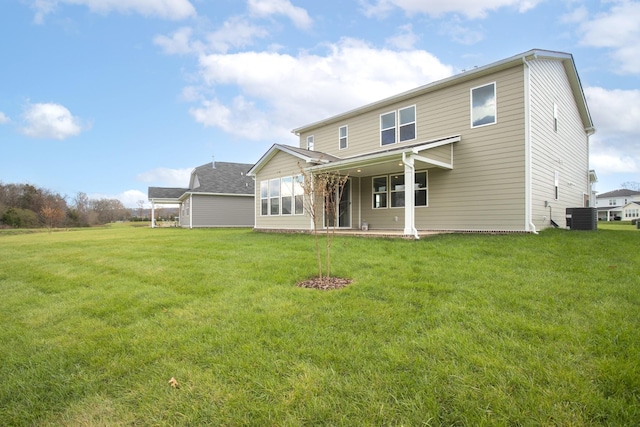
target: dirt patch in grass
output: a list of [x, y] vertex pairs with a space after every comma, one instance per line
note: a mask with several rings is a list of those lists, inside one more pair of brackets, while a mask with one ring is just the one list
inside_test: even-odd
[[353, 282], [353, 279], [348, 279], [336, 277], [324, 277], [321, 279], [316, 277], [316, 278], [309, 279], [298, 283], [297, 286], [304, 288], [309, 288], [321, 290], [331, 290], [344, 288]]

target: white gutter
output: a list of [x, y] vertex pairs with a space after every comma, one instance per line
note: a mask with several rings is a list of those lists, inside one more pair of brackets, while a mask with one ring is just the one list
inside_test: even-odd
[[415, 226], [415, 200], [414, 202], [415, 194], [414, 190], [415, 184], [415, 171], [414, 162], [412, 156], [407, 157], [406, 152], [402, 152], [402, 161], [405, 167], [405, 204], [404, 208], [405, 214], [405, 223], [404, 234], [407, 235], [412, 234], [416, 240], [420, 239], [418, 232]]
[[193, 204], [192, 193], [190, 193], [189, 198], [189, 228], [192, 229], [193, 227]]
[[[524, 82], [525, 132], [525, 230], [530, 231], [534, 234], [538, 234], [537, 230], [532, 217], [532, 171], [531, 122], [530, 93], [530, 67], [526, 57], [522, 58], [524, 66]], [[537, 57], [534, 54], [534, 59]]]

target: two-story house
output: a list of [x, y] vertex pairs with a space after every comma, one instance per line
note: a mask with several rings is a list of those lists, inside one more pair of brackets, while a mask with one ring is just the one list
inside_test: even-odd
[[267, 151], [249, 172], [256, 178], [255, 209], [255, 228], [259, 230], [310, 230], [313, 226], [304, 211], [302, 186], [298, 183], [301, 166], [308, 173], [331, 171], [347, 174], [349, 178], [336, 211], [339, 227], [390, 230], [418, 238], [421, 231], [532, 232], [557, 224], [565, 227], [565, 208], [588, 206], [591, 189], [589, 166], [589, 138], [594, 129], [572, 54], [532, 49], [527, 52], [432, 83], [293, 130], [300, 139], [299, 148], [276, 144]]
[[621, 220], [630, 220], [640, 218], [640, 191], [636, 191], [628, 189], [620, 189], [598, 194], [596, 200], [596, 205], [598, 213], [598, 219], [602, 221]]

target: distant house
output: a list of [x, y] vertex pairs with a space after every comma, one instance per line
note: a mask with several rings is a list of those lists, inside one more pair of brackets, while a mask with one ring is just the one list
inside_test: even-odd
[[179, 226], [188, 228], [205, 227], [250, 227], [254, 225], [254, 199], [255, 187], [254, 180], [246, 174], [253, 165], [249, 164], [218, 162], [213, 162], [195, 168], [191, 174], [189, 188], [148, 187], [148, 198], [152, 205], [152, 227], [155, 227], [155, 205], [179, 205]]
[[638, 209], [631, 204], [635, 202], [640, 202], [640, 191], [635, 191], [627, 189], [620, 189], [612, 191], [598, 194], [596, 198], [596, 205], [598, 213], [598, 219], [602, 221], [606, 221], [630, 219], [635, 219], [636, 217], [627, 216], [631, 213]]
[[338, 218], [338, 227], [346, 229], [391, 230], [418, 238], [421, 231], [466, 231], [533, 232], [556, 224], [565, 227], [565, 208], [589, 206], [596, 172], [589, 170], [589, 136], [595, 131], [572, 54], [542, 50], [532, 50], [527, 52], [438, 81], [293, 130], [299, 137], [299, 147], [276, 144], [267, 151], [249, 172], [256, 179], [255, 210], [257, 230], [309, 230], [312, 223], [302, 207], [302, 189], [299, 183], [300, 166], [308, 173], [335, 172], [349, 176], [340, 204], [330, 218]]

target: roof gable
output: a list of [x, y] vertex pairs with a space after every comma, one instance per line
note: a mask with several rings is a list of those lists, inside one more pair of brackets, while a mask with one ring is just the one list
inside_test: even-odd
[[254, 180], [247, 174], [252, 166], [251, 164], [221, 162], [212, 162], [195, 168], [191, 178], [192, 188], [187, 191], [193, 193], [237, 194], [254, 194], [255, 186]]
[[321, 152], [304, 149], [281, 144], [274, 144], [258, 161], [249, 171], [249, 176], [254, 176], [279, 152], [284, 152], [300, 159], [309, 164], [322, 164], [338, 160], [341, 160], [334, 156]]

